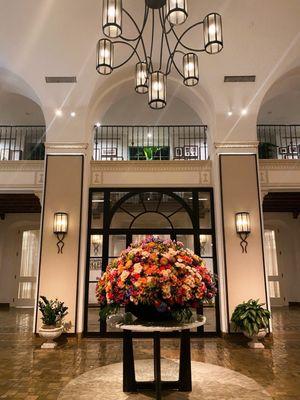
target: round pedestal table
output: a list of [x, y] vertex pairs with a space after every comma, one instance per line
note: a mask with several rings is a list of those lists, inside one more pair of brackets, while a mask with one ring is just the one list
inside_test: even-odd
[[[161, 400], [161, 394], [162, 390], [175, 390], [184, 392], [188, 392], [192, 391], [191, 360], [190, 337], [190, 330], [196, 328], [205, 324], [206, 320], [205, 316], [199, 316], [193, 322], [185, 323], [173, 322], [169, 321], [153, 323], [144, 322], [137, 320], [130, 324], [117, 324], [116, 326], [124, 331], [123, 340], [123, 392], [135, 392], [151, 390], [156, 392], [156, 400]], [[154, 381], [136, 381], [135, 374], [133, 347], [133, 332], [153, 333], [154, 377]], [[174, 332], [176, 331], [180, 333], [180, 351], [179, 374], [179, 379], [175, 381], [161, 381], [161, 334], [168, 332]]]

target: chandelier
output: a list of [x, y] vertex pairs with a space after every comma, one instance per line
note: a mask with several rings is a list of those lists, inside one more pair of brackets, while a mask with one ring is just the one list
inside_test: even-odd
[[[103, 0], [102, 30], [106, 37], [99, 40], [97, 46], [97, 52], [96, 69], [99, 74], [108, 75], [115, 69], [122, 67], [135, 56], [137, 60], [135, 68], [135, 89], [138, 94], [148, 94], [148, 104], [153, 109], [161, 109], [166, 106], [167, 78], [174, 68], [182, 78], [184, 85], [191, 87], [197, 85], [199, 81], [199, 62], [197, 53], [204, 52], [211, 54], [219, 53], [223, 47], [222, 25], [221, 16], [217, 13], [210, 13], [201, 21], [195, 23], [187, 28], [183, 33], [177, 31], [176, 27], [184, 23], [188, 16], [187, 0], [145, 0], [144, 18], [141, 26], [139, 27], [132, 15], [123, 7], [122, 0]], [[202, 47], [198, 48], [190, 47], [186, 42], [186, 35], [197, 27], [202, 27], [204, 36], [197, 34]], [[126, 59], [115, 65], [114, 60], [115, 52], [117, 45], [124, 45], [128, 47], [129, 53]], [[122, 35], [123, 19], [128, 18], [136, 31], [136, 36], [128, 38]], [[145, 31], [149, 21], [150, 25], [151, 37], [147, 47]], [[156, 64], [153, 59], [156, 45], [158, 50], [159, 58]]]

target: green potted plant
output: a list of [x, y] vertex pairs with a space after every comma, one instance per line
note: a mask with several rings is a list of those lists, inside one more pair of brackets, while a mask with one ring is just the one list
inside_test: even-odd
[[47, 341], [41, 345], [42, 348], [55, 348], [57, 344], [53, 340], [59, 337], [63, 331], [64, 328], [63, 323], [63, 319], [67, 314], [68, 307], [65, 306], [63, 302], [58, 301], [57, 299], [53, 300], [48, 300], [45, 296], [41, 296], [38, 303], [39, 309], [42, 315], [41, 319], [43, 324], [39, 330], [39, 335]]
[[260, 142], [258, 147], [259, 157], [261, 159], [272, 159], [277, 158], [277, 153], [276, 155], [277, 149], [277, 145], [267, 142]]
[[144, 154], [146, 158], [146, 160], [153, 160], [156, 153], [162, 148], [155, 146], [147, 146], [149, 147], [144, 147], [143, 150]]
[[250, 299], [246, 302], [240, 303], [235, 309], [232, 315], [231, 320], [234, 325], [235, 330], [241, 330], [245, 336], [251, 339], [251, 342], [248, 344], [250, 348], [264, 348], [263, 344], [257, 340], [264, 338], [267, 332], [269, 326], [269, 322], [271, 315], [270, 311], [263, 307], [265, 303], [259, 303], [259, 300]]

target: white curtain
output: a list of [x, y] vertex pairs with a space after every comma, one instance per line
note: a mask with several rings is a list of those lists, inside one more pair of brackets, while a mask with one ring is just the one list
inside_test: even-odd
[[264, 234], [265, 236], [265, 246], [266, 262], [267, 272], [269, 276], [278, 276], [278, 272], [277, 253], [276, 248], [275, 231], [273, 230], [265, 230]]

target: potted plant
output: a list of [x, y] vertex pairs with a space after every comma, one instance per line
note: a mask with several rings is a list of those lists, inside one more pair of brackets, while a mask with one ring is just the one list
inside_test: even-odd
[[199, 307], [204, 301], [209, 302], [214, 298], [217, 292], [215, 277], [209, 272], [201, 258], [189, 249], [184, 248], [183, 243], [170, 240], [163, 240], [157, 237], [149, 236], [145, 240], [133, 244], [121, 253], [120, 257], [111, 262], [97, 284], [96, 294], [101, 307], [100, 317], [105, 320], [109, 315], [116, 314], [120, 307], [124, 307], [139, 319], [145, 321], [161, 321], [169, 320], [186, 321], [190, 320], [192, 313], [191, 309]]
[[248, 345], [251, 348], [264, 348], [263, 344], [258, 341], [266, 336], [267, 330], [269, 326], [269, 322], [271, 315], [270, 311], [264, 308], [264, 303], [259, 303], [259, 300], [250, 299], [246, 302], [239, 304], [235, 309], [232, 315], [231, 320], [234, 325], [236, 330], [239, 329], [243, 332], [245, 336], [251, 339]]
[[62, 324], [63, 319], [67, 314], [68, 307], [65, 306], [63, 302], [58, 301], [57, 299], [53, 300], [49, 300], [44, 296], [40, 296], [41, 300], [39, 300], [38, 304], [40, 312], [42, 313], [42, 317], [41, 317], [43, 324], [39, 330], [39, 335], [47, 341], [42, 344], [41, 348], [54, 348], [58, 345], [53, 340], [59, 337], [63, 331], [64, 327], [63, 322]]

